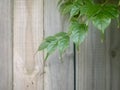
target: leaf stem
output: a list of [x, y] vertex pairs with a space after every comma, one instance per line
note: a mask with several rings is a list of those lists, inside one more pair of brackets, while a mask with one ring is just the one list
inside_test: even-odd
[[107, 4], [109, 0], [105, 0], [105, 2], [101, 5], [103, 6]]

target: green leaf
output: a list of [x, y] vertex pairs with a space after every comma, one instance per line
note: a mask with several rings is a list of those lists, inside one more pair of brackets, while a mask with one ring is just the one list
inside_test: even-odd
[[58, 47], [57, 47], [59, 51], [61, 59], [62, 57], [62, 55], [68, 47], [69, 45], [69, 37], [67, 33], [65, 32], [61, 32], [56, 34], [55, 35], [56, 39], [57, 38], [58, 43]]
[[71, 18], [76, 15], [79, 14], [80, 10], [79, 7], [78, 7], [75, 5], [74, 5], [71, 10], [70, 13], [70, 18]]
[[113, 18], [118, 18], [119, 14], [119, 10], [117, 6], [115, 5], [104, 5], [102, 8], [101, 12], [105, 14], [103, 15], [106, 15], [106, 17]]
[[111, 22], [111, 19], [107, 17], [104, 16], [104, 14], [102, 15], [103, 14], [99, 15], [97, 15], [94, 19], [93, 17], [93, 22], [94, 26], [98, 28], [98, 29], [102, 31], [103, 34], [105, 30], [107, 27], [108, 27]]
[[54, 36], [50, 36], [46, 38], [45, 39], [40, 45], [38, 49], [38, 51], [40, 51], [47, 48], [51, 41], [52, 41], [56, 40]]
[[46, 53], [47, 53], [45, 59], [46, 61], [48, 59], [49, 55], [50, 55], [56, 50], [57, 46], [57, 40], [53, 41], [51, 41], [47, 47], [46, 50], [47, 48]]
[[89, 18], [93, 17], [94, 16], [98, 13], [99, 13], [99, 12], [101, 8], [99, 4], [94, 4], [91, 3], [81, 6], [80, 13], [81, 11], [81, 15], [85, 15]]
[[[114, 5], [99, 5], [99, 7], [98, 8], [96, 7], [98, 10], [94, 12], [94, 13], [97, 13], [92, 15], [94, 16], [89, 16], [93, 19], [91, 19], [93, 22], [94, 26], [98, 28], [100, 31], [101, 29], [101, 31], [104, 35], [105, 30], [109, 25], [111, 23], [111, 19], [114, 18], [118, 18], [119, 14], [119, 12], [116, 6]], [[93, 13], [93, 12], [92, 11], [91, 15]]]
[[68, 34], [71, 34], [73, 30], [78, 28], [80, 24], [78, 22], [76, 19], [73, 19], [71, 22], [69, 29]]
[[50, 53], [54, 52], [57, 47], [57, 40], [53, 41], [51, 41], [48, 46], [47, 49], [47, 53], [52, 54]]
[[50, 54], [51, 56], [52, 52], [54, 52], [57, 46], [57, 40], [55, 36], [50, 36], [44, 39], [44, 40], [40, 45], [38, 49], [38, 51], [46, 49], [46, 50], [47, 56], [46, 54], [45, 61], [49, 56]]
[[40, 45], [38, 49], [38, 51], [40, 51], [46, 48], [47, 48], [49, 43], [45, 41], [43, 41]]
[[79, 24], [78, 22], [74, 22], [73, 24], [72, 22], [72, 25], [70, 29], [71, 35], [72, 36], [70, 36], [75, 44], [76, 44], [76, 45], [78, 49], [79, 44], [81, 44], [84, 40], [88, 30], [88, 26], [85, 24]]
[[60, 32], [56, 34], [55, 33], [55, 37], [67, 36], [66, 35], [68, 34], [65, 32]]
[[66, 14], [70, 13], [71, 9], [73, 5], [71, 2], [67, 2], [60, 5], [60, 11], [62, 14]]
[[46, 38], [45, 39], [46, 42], [50, 42], [55, 40], [57, 39], [53, 36], [50, 36]]
[[60, 54], [61, 57], [63, 52], [64, 54], [65, 50], [69, 47], [69, 36], [65, 36], [63, 37], [60, 39], [59, 39], [58, 43], [58, 47]]

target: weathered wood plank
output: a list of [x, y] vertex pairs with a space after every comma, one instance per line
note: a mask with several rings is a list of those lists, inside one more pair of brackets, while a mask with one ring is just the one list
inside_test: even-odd
[[39, 45], [41, 42], [43, 38], [43, 0], [15, 0], [14, 3], [14, 90], [43, 90], [43, 74], [42, 76], [43, 70], [43, 54], [42, 52], [35, 54], [37, 50]]
[[1, 41], [0, 46], [0, 90], [12, 90], [12, 9], [13, 11], [12, 6], [12, 0], [1, 0], [0, 3], [0, 43]]
[[78, 51], [76, 57], [77, 57], [76, 66], [76, 70], [77, 68], [76, 73], [76, 81], [77, 79], [76, 83], [76, 86], [77, 90], [86, 90], [90, 89], [88, 90], [93, 90], [93, 61], [92, 46], [92, 38], [91, 40], [92, 36], [91, 37], [92, 32], [90, 30], [88, 36], [85, 41], [85, 42], [81, 44], [80, 49], [79, 53]]
[[[73, 45], [71, 45], [69, 49], [65, 54], [64, 58], [63, 59], [63, 63], [59, 60], [59, 56], [57, 52], [55, 53], [53, 54], [55, 55], [50, 56], [50, 57], [47, 61], [45, 67], [45, 74], [44, 79], [45, 77], [44, 84], [44, 90], [74, 90], [74, 81], [73, 60]], [[57, 0], [44, 0], [44, 23], [45, 37], [51, 35], [52, 35], [58, 32], [62, 31], [66, 31], [66, 25], [68, 28], [68, 26], [64, 18], [63, 19], [58, 11], [57, 4]]]
[[110, 49], [110, 34], [111, 30], [109, 29], [111, 28], [110, 26], [106, 32], [106, 37], [105, 41], [104, 41], [106, 45], [105, 46], [105, 59], [106, 57], [105, 62], [105, 66], [106, 64], [105, 68], [106, 72], [106, 76], [105, 80], [106, 84], [105, 83], [106, 87], [105, 85], [106, 89], [107, 90], [111, 90], [111, 83], [110, 85], [111, 81], [111, 62]]
[[[76, 65], [77, 69], [77, 90], [110, 90], [110, 83], [108, 82], [110, 79], [110, 60], [109, 49], [110, 49], [109, 45], [110, 41], [109, 42], [110, 38], [108, 33], [106, 36], [106, 41], [105, 39], [104, 43], [101, 43], [100, 36], [100, 32], [97, 30], [91, 25], [90, 26], [90, 27], [88, 35], [85, 41], [80, 47], [80, 53], [76, 56], [78, 57]], [[107, 32], [109, 33], [108, 30]]]
[[111, 24], [110, 31], [111, 29], [110, 36], [110, 52], [109, 50], [111, 57], [111, 58], [110, 62], [111, 60], [110, 64], [111, 68], [110, 66], [111, 77], [110, 81], [111, 80], [110, 86], [111, 90], [120, 90], [120, 29], [118, 30], [116, 22], [115, 21]]

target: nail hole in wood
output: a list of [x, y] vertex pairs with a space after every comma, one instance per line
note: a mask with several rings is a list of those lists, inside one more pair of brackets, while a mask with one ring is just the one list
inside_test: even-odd
[[29, 87], [29, 85], [26, 86]]
[[114, 59], [116, 56], [116, 51], [112, 50], [111, 53], [111, 55]]

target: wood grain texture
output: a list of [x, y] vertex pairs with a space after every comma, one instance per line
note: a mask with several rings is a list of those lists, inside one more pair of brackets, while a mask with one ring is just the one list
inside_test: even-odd
[[100, 32], [97, 30], [91, 25], [90, 24], [90, 28], [88, 34], [88, 35], [85, 41], [80, 47], [80, 53], [78, 53], [77, 58], [78, 58], [77, 61], [76, 65], [77, 67], [77, 90], [110, 90], [110, 80], [109, 82], [110, 78], [110, 57], [109, 52], [110, 48], [109, 44], [110, 46], [110, 38], [108, 30], [107, 31], [108, 33], [106, 35], [106, 39], [103, 44], [102, 42], [101, 44], [100, 36]]
[[1, 0], [0, 3], [0, 43], [1, 41], [0, 46], [0, 90], [12, 90], [12, 85], [13, 87], [12, 82], [12, 41], [13, 43], [12, 38], [12, 0]]
[[[74, 81], [73, 60], [74, 60], [73, 57], [73, 45], [71, 44], [69, 49], [65, 54], [63, 60], [63, 64], [60, 59], [59, 61], [59, 56], [57, 52], [53, 54], [53, 55], [49, 57], [45, 66], [45, 70], [44, 83], [44, 90], [74, 90]], [[45, 37], [49, 36], [61, 31], [67, 31], [68, 24], [67, 24], [65, 19], [62, 17], [61, 16], [58, 10], [57, 4], [57, 0], [44, 0], [44, 23]]]
[[117, 24], [114, 20], [110, 27], [110, 32], [111, 30], [110, 35], [110, 54], [111, 58], [110, 63], [110, 70], [111, 78], [110, 81], [111, 79], [110, 87], [111, 89], [109, 90], [120, 90], [120, 29], [117, 28]]
[[41, 52], [36, 54], [37, 49], [43, 38], [43, 0], [15, 0], [14, 3], [14, 90], [43, 90], [43, 74], [42, 76], [43, 70], [43, 53]]
[[77, 86], [77, 90], [120, 90], [120, 30], [118, 30], [117, 25], [118, 24], [114, 21], [113, 21], [110, 26], [106, 32], [106, 37], [104, 43], [100, 43], [100, 36], [98, 31], [93, 28], [93, 26], [89, 26], [91, 27], [89, 31], [88, 35], [85, 41], [80, 47], [80, 53], [77, 54], [77, 61], [76, 65], [77, 69]]

